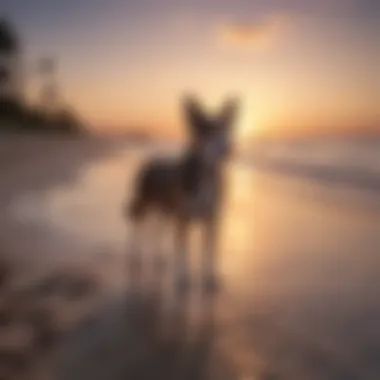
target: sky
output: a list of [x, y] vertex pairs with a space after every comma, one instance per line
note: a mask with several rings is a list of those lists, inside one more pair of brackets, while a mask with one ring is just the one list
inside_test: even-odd
[[375, 0], [161, 0], [2, 0], [0, 11], [13, 22], [24, 42], [24, 55], [27, 68], [27, 90], [32, 99], [38, 84], [35, 71], [36, 62], [42, 56], [54, 56], [57, 61], [57, 74], [63, 95], [95, 128], [109, 131], [132, 128], [173, 135], [181, 133], [183, 121], [181, 98], [184, 94], [194, 94], [200, 98], [208, 112], [213, 112], [229, 96], [239, 97], [241, 105], [237, 130], [242, 138], [274, 134], [283, 135], [329, 133], [372, 130], [380, 127], [380, 76], [377, 69], [380, 65], [380, 51], [378, 39], [380, 32], [380, 2]]

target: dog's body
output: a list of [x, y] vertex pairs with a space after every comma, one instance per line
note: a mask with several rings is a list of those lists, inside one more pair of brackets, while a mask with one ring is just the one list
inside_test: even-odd
[[135, 191], [135, 197], [130, 206], [130, 216], [136, 220], [143, 217], [147, 213], [154, 210], [176, 219], [201, 220], [212, 218], [217, 210], [222, 189], [222, 172], [219, 168], [213, 172], [209, 172], [204, 169], [197, 155], [190, 151], [175, 159], [160, 159], [149, 162], [139, 174]]
[[155, 211], [172, 219], [176, 225], [177, 283], [181, 288], [187, 285], [187, 231], [190, 222], [197, 221], [203, 224], [205, 233], [205, 250], [203, 254], [203, 264], [205, 284], [212, 287], [216, 285], [215, 266], [214, 260], [215, 256], [216, 231], [219, 218], [220, 207], [223, 196], [223, 179], [225, 159], [228, 155], [230, 149], [229, 145], [230, 127], [235, 111], [235, 103], [228, 103], [220, 117], [212, 120], [208, 119], [194, 100], [189, 100], [185, 106], [186, 112], [191, 130], [191, 140], [183, 154], [178, 159], [159, 159], [149, 161], [140, 171], [137, 179], [134, 197], [129, 205], [128, 213], [136, 227], [150, 213]]

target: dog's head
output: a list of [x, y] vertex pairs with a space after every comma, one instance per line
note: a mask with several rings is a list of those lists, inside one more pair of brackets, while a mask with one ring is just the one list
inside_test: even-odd
[[217, 114], [212, 116], [206, 114], [203, 110], [199, 102], [193, 97], [186, 97], [184, 101], [185, 114], [189, 129], [191, 141], [192, 145], [202, 157], [205, 163], [209, 165], [217, 164], [222, 161], [230, 155], [232, 148], [232, 131], [236, 116], [238, 105], [237, 100], [228, 100]]

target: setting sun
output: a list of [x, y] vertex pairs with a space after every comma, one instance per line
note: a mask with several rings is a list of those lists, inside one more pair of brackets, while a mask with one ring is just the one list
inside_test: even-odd
[[240, 120], [239, 120], [237, 128], [237, 139], [242, 140], [253, 137], [259, 132], [260, 128], [259, 126], [258, 115], [254, 113], [253, 109], [249, 106], [243, 106], [242, 107]]

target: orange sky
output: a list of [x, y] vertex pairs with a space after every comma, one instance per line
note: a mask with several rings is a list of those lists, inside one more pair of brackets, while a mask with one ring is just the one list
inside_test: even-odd
[[[160, 8], [154, 0], [143, 0], [133, 5], [110, 0], [107, 7], [85, 0], [78, 5], [71, 4], [53, 6], [45, 0], [38, 0], [41, 9], [35, 6], [26, 19], [26, 12], [9, 3], [9, 13], [25, 37], [26, 55], [29, 63], [45, 53], [54, 54], [59, 60], [58, 75], [64, 96], [98, 129], [122, 129], [135, 127], [175, 134], [180, 131], [182, 121], [179, 99], [184, 92], [197, 93], [211, 109], [230, 94], [240, 96], [242, 103], [239, 131], [241, 137], [279, 133], [308, 133], [323, 131], [350, 131], [354, 129], [370, 130], [379, 125], [380, 80], [377, 70], [380, 60], [376, 36], [380, 31], [378, 20], [379, 8], [373, 0], [332, 0], [328, 1], [270, 0], [265, 2], [213, 0], [203, 1], [198, 0], [178, 2], [167, 0], [160, 2]], [[34, 94], [36, 83], [29, 84], [29, 93]]]

